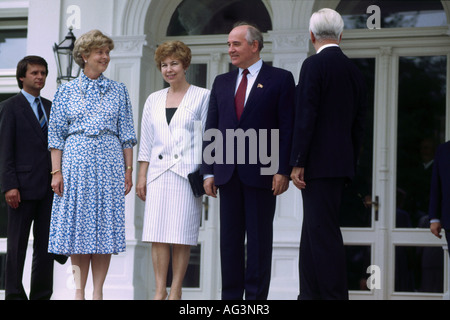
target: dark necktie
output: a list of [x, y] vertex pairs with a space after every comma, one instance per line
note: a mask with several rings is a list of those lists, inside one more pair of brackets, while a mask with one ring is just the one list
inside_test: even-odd
[[238, 120], [239, 120], [242, 114], [244, 107], [247, 88], [247, 74], [249, 73], [248, 69], [244, 69], [242, 74], [242, 78], [236, 93], [235, 98], [235, 104], [236, 112]]
[[41, 126], [42, 130], [45, 134], [47, 134], [48, 128], [46, 120], [39, 98], [36, 98], [35, 101], [37, 105], [38, 113], [38, 119]]

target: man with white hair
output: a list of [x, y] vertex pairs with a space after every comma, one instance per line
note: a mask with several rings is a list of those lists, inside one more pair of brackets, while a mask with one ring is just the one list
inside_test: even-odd
[[345, 259], [345, 251], [339, 224], [339, 209], [344, 186], [354, 178], [358, 155], [362, 143], [367, 96], [363, 76], [353, 63], [343, 53], [339, 47], [344, 26], [342, 18], [336, 11], [329, 9], [322, 9], [312, 15], [310, 22], [310, 36], [317, 53], [304, 61], [296, 94], [296, 112], [291, 161], [293, 168], [291, 175], [293, 182], [302, 192], [304, 213], [300, 248], [299, 270], [300, 278], [300, 292], [299, 299], [348, 299], [348, 292]]

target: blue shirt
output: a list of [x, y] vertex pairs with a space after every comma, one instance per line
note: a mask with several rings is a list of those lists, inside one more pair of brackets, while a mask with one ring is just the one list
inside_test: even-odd
[[43, 107], [43, 105], [40, 97], [36, 97], [30, 94], [23, 89], [22, 88], [21, 92], [25, 97], [30, 104], [31, 107], [38, 121], [40, 120], [38, 114], [38, 106], [34, 99], [38, 98], [39, 99], [44, 116], [46, 118], [47, 124], [48, 122], [48, 121], [46, 113]]

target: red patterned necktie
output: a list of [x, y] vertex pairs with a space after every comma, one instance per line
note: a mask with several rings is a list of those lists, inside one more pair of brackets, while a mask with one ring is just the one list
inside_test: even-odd
[[239, 120], [243, 111], [244, 107], [247, 88], [247, 74], [249, 73], [248, 69], [244, 69], [242, 74], [242, 78], [235, 96], [235, 104], [236, 112], [238, 120]]

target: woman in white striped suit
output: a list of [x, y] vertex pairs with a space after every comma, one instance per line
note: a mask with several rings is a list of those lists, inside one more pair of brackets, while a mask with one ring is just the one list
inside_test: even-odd
[[192, 85], [187, 82], [185, 75], [191, 61], [191, 50], [181, 41], [168, 41], [159, 46], [155, 54], [155, 61], [164, 79], [171, 87], [152, 93], [146, 101], [142, 118], [140, 146], [138, 160], [140, 164], [136, 189], [138, 195], [145, 203], [145, 210], [143, 234], [143, 241], [152, 243], [152, 255], [156, 284], [155, 299], [167, 299], [166, 282], [170, 257], [170, 246], [172, 246], [173, 279], [168, 299], [181, 299], [182, 284], [189, 261], [190, 247], [197, 244], [201, 215], [201, 198], [195, 198], [186, 175], [199, 169], [201, 161], [201, 140], [209, 102], [209, 90]]

